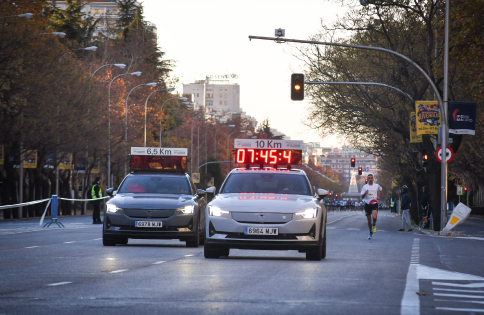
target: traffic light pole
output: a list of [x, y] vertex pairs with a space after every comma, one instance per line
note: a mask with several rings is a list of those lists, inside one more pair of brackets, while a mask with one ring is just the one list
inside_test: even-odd
[[447, 144], [448, 135], [447, 134], [447, 79], [448, 57], [448, 15], [449, 9], [447, 0], [446, 5], [446, 14], [445, 25], [446, 29], [445, 36], [445, 43], [446, 47], [444, 53], [444, 93], [445, 105], [437, 87], [428, 74], [415, 62], [406, 56], [395, 51], [380, 47], [366, 46], [338, 43], [314, 41], [307, 40], [289, 39], [282, 37], [266, 37], [249, 35], [249, 40], [255, 39], [275, 41], [277, 43], [284, 43], [289, 42], [319, 45], [323, 45], [370, 50], [374, 50], [388, 53], [396, 56], [406, 61], [415, 67], [425, 78], [431, 87], [438, 102], [441, 110], [442, 117], [441, 122], [442, 148], [443, 152], [441, 162], [441, 214], [440, 229], [443, 229], [447, 221], [446, 219], [447, 191], [447, 165], [445, 155], [445, 151]]

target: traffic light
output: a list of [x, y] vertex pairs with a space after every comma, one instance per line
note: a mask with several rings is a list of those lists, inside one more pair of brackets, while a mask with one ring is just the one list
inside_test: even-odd
[[304, 100], [304, 75], [302, 74], [292, 74], [291, 77], [291, 99], [294, 100]]
[[351, 167], [355, 167], [355, 162], [356, 164], [355, 158], [352, 158], [351, 161]]
[[426, 149], [423, 149], [422, 154], [422, 165], [423, 167], [427, 167], [428, 156], [426, 152]]
[[358, 169], [358, 175], [362, 175], [362, 169], [360, 166]]
[[335, 197], [338, 198], [338, 194], [336, 194]]
[[329, 196], [332, 196], [332, 194], [333, 193], [329, 192]]
[[368, 179], [365, 179], [365, 184], [368, 184]]
[[464, 187], [464, 190], [467, 191], [467, 187]]

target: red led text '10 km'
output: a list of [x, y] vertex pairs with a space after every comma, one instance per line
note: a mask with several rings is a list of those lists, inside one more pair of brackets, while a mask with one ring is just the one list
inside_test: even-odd
[[236, 152], [236, 164], [258, 164], [281, 165], [290, 165], [301, 164], [302, 154], [302, 150], [292, 150], [270, 149], [242, 149], [238, 148]]

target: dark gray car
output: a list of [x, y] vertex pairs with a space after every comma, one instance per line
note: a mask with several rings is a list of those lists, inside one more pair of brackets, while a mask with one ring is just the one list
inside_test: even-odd
[[185, 174], [170, 173], [166, 174], [152, 173], [136, 173], [127, 175], [116, 192], [111, 188], [105, 192], [112, 197], [106, 204], [103, 226], [103, 246], [113, 246], [117, 244], [127, 244], [129, 238], [138, 239], [178, 239], [186, 242], [187, 247], [197, 247], [204, 242], [205, 211], [206, 203], [205, 197], [206, 193], [203, 189], [197, 191], [189, 176]]

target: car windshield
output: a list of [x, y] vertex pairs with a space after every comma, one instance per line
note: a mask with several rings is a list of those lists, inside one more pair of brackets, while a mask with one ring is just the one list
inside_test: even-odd
[[236, 173], [230, 175], [222, 189], [221, 193], [265, 193], [290, 194], [311, 195], [310, 187], [305, 176], [293, 174], [271, 173]]
[[153, 176], [140, 175], [138, 176], [135, 175], [127, 177], [118, 190], [118, 193], [144, 193], [167, 194], [190, 194], [190, 190], [188, 181], [185, 177], [165, 176], [159, 176], [161, 175]]

